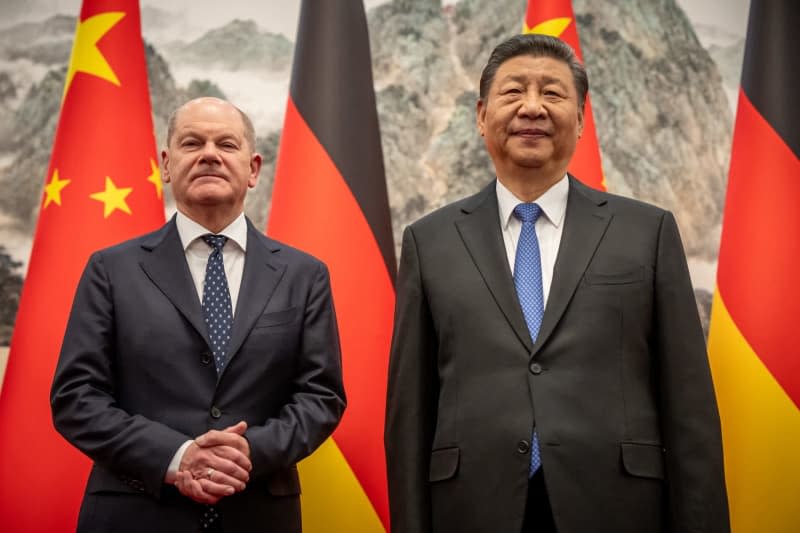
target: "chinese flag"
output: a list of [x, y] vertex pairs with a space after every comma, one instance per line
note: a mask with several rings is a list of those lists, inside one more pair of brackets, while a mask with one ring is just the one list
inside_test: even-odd
[[[531, 33], [544, 34], [560, 38], [572, 47], [580, 61], [583, 62], [574, 14], [570, 0], [528, 0], [528, 5], [523, 27], [523, 33]], [[606, 184], [602, 169], [600, 153], [589, 95], [587, 94], [584, 111], [584, 127], [582, 136], [579, 140], [568, 170], [572, 174], [586, 184], [597, 189], [606, 190]]]
[[75, 289], [90, 252], [156, 228], [165, 221], [148, 90], [138, 2], [134, 0], [84, 0], [80, 15], [64, 87], [60, 116], [47, 175], [27, 275], [18, 312], [0, 404], [0, 529], [11, 532], [45, 532], [74, 531], [90, 461], [59, 436], [52, 426], [49, 401], [49, 391]]
[[800, 305], [800, 114], [796, 111], [800, 85], [797, 53], [800, 48], [800, 4], [795, 0], [752, 0], [734, 133], [717, 276], [709, 336], [709, 354], [721, 418], [732, 532], [797, 533], [800, 529], [800, 345], [796, 336]]
[[347, 531], [366, 533], [388, 531], [388, 499], [383, 440], [387, 372], [395, 295], [393, 286], [396, 266], [372, 75], [366, 19], [362, 3], [349, 0], [318, 2], [302, 1], [288, 104], [278, 157], [268, 235], [305, 250], [322, 259], [329, 267], [342, 347], [343, 367], [348, 406], [342, 421], [331, 439], [300, 465], [304, 532], [316, 533]]

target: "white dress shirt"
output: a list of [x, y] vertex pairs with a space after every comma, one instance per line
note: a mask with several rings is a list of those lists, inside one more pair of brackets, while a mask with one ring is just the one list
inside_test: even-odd
[[[206, 234], [213, 233], [185, 215], [178, 211], [176, 215], [176, 226], [184, 251], [186, 260], [197, 292], [199, 302], [202, 302], [203, 285], [208, 259], [213, 250], [201, 237]], [[247, 241], [247, 223], [243, 212], [230, 224], [217, 234], [227, 236], [228, 240], [222, 250], [224, 268], [230, 293], [233, 317], [236, 309], [242, 279]], [[180, 463], [186, 450], [193, 441], [188, 440], [182, 444], [173, 457], [168, 467], [168, 478], [179, 470]]]
[[[546, 307], [553, 276], [554, 267], [558, 252], [563, 230], [569, 187], [569, 182], [566, 175], [538, 198], [534, 201], [542, 209], [542, 214], [535, 223], [535, 228], [540, 250], [544, 305]], [[517, 245], [523, 224], [513, 214], [514, 208], [523, 201], [519, 199], [497, 179], [496, 185], [500, 222], [508, 262], [513, 275]]]
[[[176, 224], [179, 236], [184, 250], [187, 263], [196, 288], [199, 301], [202, 302], [203, 284], [208, 259], [213, 249], [200, 237], [212, 232], [178, 211], [176, 217]], [[243, 212], [230, 224], [218, 234], [226, 236], [228, 240], [222, 250], [224, 267], [230, 293], [233, 316], [236, 310], [243, 272], [247, 240], [247, 225]]]

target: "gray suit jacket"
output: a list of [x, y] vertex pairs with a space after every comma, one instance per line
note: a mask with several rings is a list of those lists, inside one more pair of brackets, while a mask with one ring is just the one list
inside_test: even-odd
[[536, 424], [540, 438], [544, 476], [559, 533], [612, 532], [725, 532], [729, 531], [718, 414], [699, 319], [678, 230], [671, 213], [646, 204], [589, 189], [570, 177], [569, 197], [554, 277], [538, 339], [532, 343], [518, 302], [501, 235], [494, 182], [478, 194], [445, 207], [410, 225], [404, 234], [390, 372], [385, 436], [393, 533], [520, 532], [527, 493], [531, 429]]
[[319, 260], [265, 237], [248, 222], [248, 244], [228, 359], [222, 375], [216, 376], [201, 308], [173, 219], [158, 231], [93, 254], [77, 289], [51, 393], [54, 424], [61, 434], [94, 461], [81, 510], [78, 531], [118, 531], [155, 532], [196, 531], [203, 509], [163, 482], [169, 462], [182, 443], [211, 429], [222, 429], [243, 419], [250, 425], [245, 435], [250, 445], [253, 470], [246, 490], [219, 502], [227, 533], [249, 531], [268, 523], [271, 531], [300, 532], [299, 485], [295, 463], [313, 451], [335, 428], [345, 408], [338, 337], [327, 270]]

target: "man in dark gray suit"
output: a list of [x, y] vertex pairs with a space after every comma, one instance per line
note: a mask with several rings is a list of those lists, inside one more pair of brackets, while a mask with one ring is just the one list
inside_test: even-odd
[[166, 181], [171, 184], [178, 212], [162, 229], [92, 255], [77, 290], [51, 392], [54, 424], [64, 437], [94, 461], [80, 512], [78, 530], [104, 532], [252, 531], [295, 532], [301, 531], [297, 461], [311, 453], [332, 433], [345, 408], [338, 337], [327, 269], [319, 260], [262, 235], [242, 213], [246, 191], [255, 186], [261, 164], [250, 119], [230, 103], [214, 98], [200, 98], [181, 106], [170, 119], [166, 150], [162, 154]]
[[481, 76], [477, 123], [498, 177], [480, 193], [440, 209], [409, 226], [404, 233], [390, 368], [385, 440], [393, 533], [644, 532], [725, 532], [729, 530], [718, 415], [702, 334], [680, 237], [672, 214], [659, 208], [587, 188], [566, 172], [583, 126], [583, 106], [588, 87], [586, 73], [569, 46], [554, 37], [521, 34], [495, 48]]

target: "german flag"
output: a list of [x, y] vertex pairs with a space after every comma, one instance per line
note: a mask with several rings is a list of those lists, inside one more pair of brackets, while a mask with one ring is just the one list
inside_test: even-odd
[[713, 302], [709, 339], [709, 354], [720, 411], [725, 458], [726, 479], [733, 533], [795, 533], [800, 531], [800, 346], [795, 336], [800, 309], [800, 193], [800, 118], [796, 101], [800, 91], [800, 65], [796, 56], [800, 47], [800, 4], [795, 0], [751, 0], [745, 55], [737, 110], [717, 276], [717, 288]]
[[[580, 61], [583, 62], [573, 8], [570, 0], [529, 0], [526, 15], [523, 24], [523, 33], [545, 34], [562, 39], [572, 47]], [[602, 168], [600, 153], [589, 95], [587, 94], [584, 111], [584, 128], [583, 133], [577, 144], [576, 149], [569, 167], [569, 172], [589, 186], [602, 190], [606, 190], [606, 184]]]
[[328, 264], [341, 339], [344, 377], [349, 404], [342, 421], [333, 436], [313, 456], [301, 463], [303, 528], [305, 532], [356, 531], [363, 533], [388, 531], [388, 500], [383, 441], [387, 370], [395, 295], [394, 284], [396, 265], [372, 75], [366, 18], [362, 3], [348, 0], [315, 2], [302, 1], [289, 96], [277, 163], [268, 235], [312, 253]]
[[80, 503], [91, 462], [57, 434], [51, 422], [49, 392], [76, 286], [91, 252], [156, 228], [164, 223], [162, 187], [154, 137], [138, 2], [134, 0], [84, 0], [77, 27], [64, 87], [60, 115], [44, 189], [26, 280], [23, 288], [0, 404], [0, 530], [12, 532], [75, 531]]

